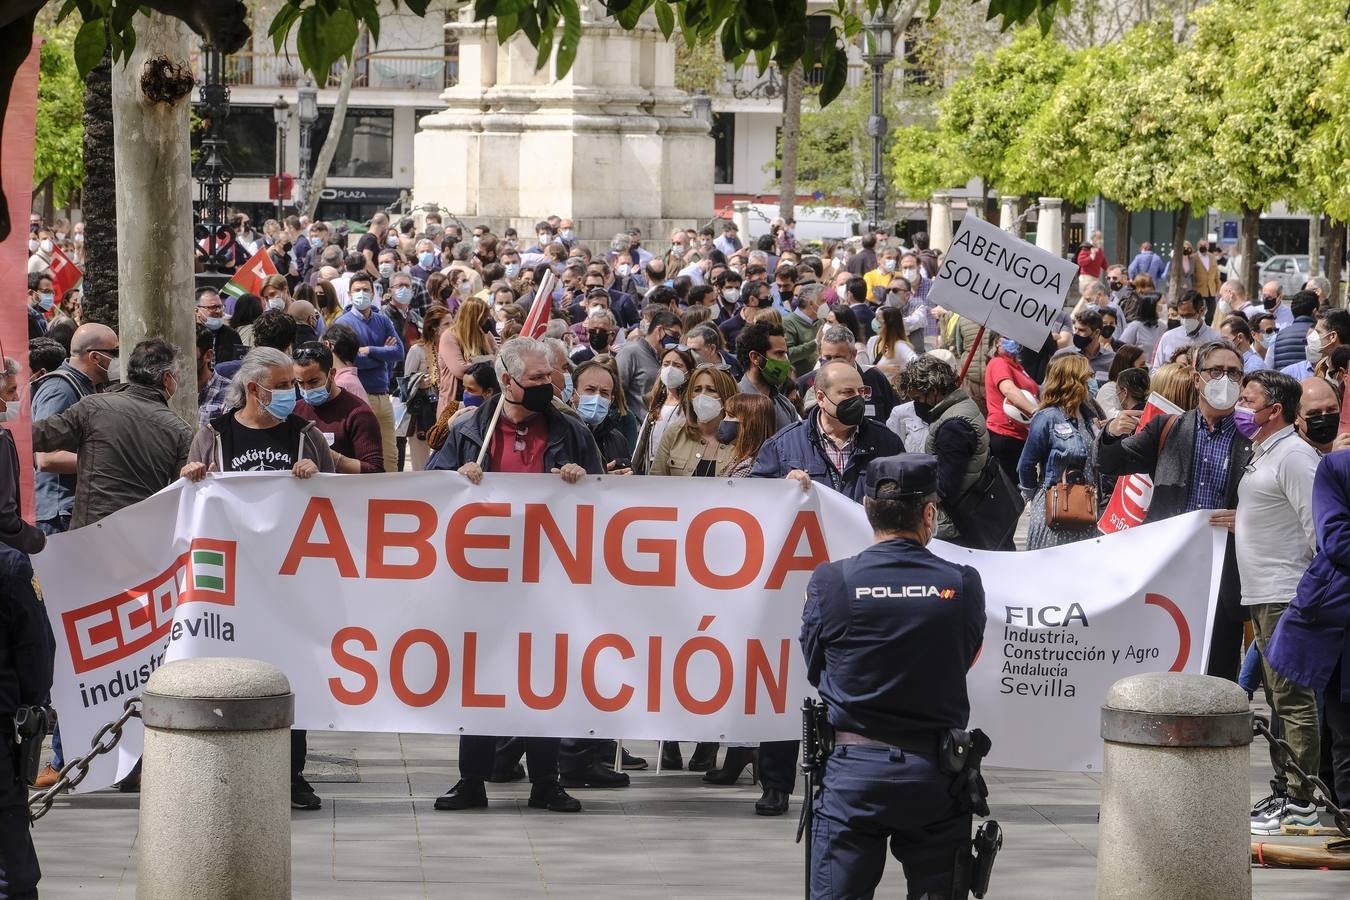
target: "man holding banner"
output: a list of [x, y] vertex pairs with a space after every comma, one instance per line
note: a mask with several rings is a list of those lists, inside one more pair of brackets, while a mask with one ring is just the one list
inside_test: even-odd
[[[546, 346], [532, 338], [516, 337], [503, 344], [495, 363], [502, 390], [498, 402], [458, 421], [444, 444], [427, 463], [427, 470], [457, 470], [475, 485], [481, 483], [484, 472], [555, 473], [573, 485], [586, 474], [601, 475], [604, 469], [595, 441], [584, 424], [553, 409], [552, 367]], [[459, 758], [460, 780], [434, 802], [437, 810], [456, 811], [488, 806], [485, 783], [492, 775], [496, 736], [466, 735], [460, 738]], [[525, 749], [531, 786], [529, 807], [559, 812], [577, 812], [581, 804], [565, 792], [558, 778], [559, 738], [525, 737]]]
[[1237, 432], [1233, 417], [1244, 373], [1242, 359], [1231, 343], [1213, 340], [1197, 348], [1194, 378], [1200, 404], [1193, 413], [1154, 417], [1136, 434], [1140, 411], [1121, 411], [1102, 431], [1098, 444], [1098, 463], [1102, 475], [1149, 474], [1154, 482], [1152, 498], [1144, 522], [1149, 523], [1198, 510], [1219, 510], [1211, 516], [1211, 524], [1229, 529], [1229, 533], [1208, 656], [1207, 674], [1237, 680], [1245, 614], [1241, 606], [1241, 584], [1236, 562], [1233, 533], [1239, 483], [1252, 454], [1251, 441]]

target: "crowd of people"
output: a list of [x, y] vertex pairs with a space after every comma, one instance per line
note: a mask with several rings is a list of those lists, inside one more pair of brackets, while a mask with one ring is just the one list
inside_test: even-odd
[[[1084, 247], [1074, 299], [1040, 346], [1025, 346], [928, 301], [942, 257], [921, 232], [903, 241], [878, 232], [854, 242], [800, 246], [789, 220], [753, 241], [732, 222], [648, 239], [634, 228], [598, 245], [579, 240], [572, 220], [549, 216], [525, 236], [447, 221], [438, 213], [394, 222], [379, 212], [361, 235], [294, 217], [255, 230], [240, 216], [233, 229], [240, 259], [265, 247], [278, 270], [252, 295], [200, 288], [195, 299], [198, 420], [189, 426], [170, 411], [179, 349], [162, 340], [144, 340], [121, 365], [115, 331], [82, 318], [77, 291], [55, 302], [42, 248], [70, 237], [63, 225], [35, 230], [29, 289], [37, 527], [48, 535], [98, 521], [184, 477], [197, 480], [220, 471], [289, 471], [296, 475], [454, 470], [476, 484], [485, 472], [534, 472], [574, 482], [588, 474], [787, 479], [863, 501], [869, 463], [908, 452], [936, 458], [935, 536], [982, 550], [1014, 550], [1017, 520], [1026, 512], [1025, 550], [1091, 539], [1118, 477], [1146, 472], [1155, 482], [1148, 522], [1200, 509], [1230, 532], [1208, 672], [1237, 681], [1246, 647], [1260, 660], [1259, 680], [1306, 772], [1325, 764], [1328, 784], [1350, 801], [1350, 707], [1327, 679], [1350, 678], [1350, 667], [1318, 668], [1312, 687], [1297, 681], [1303, 669], [1273, 669], [1265, 653], [1324, 534], [1313, 478], [1336, 477], [1318, 462], [1350, 441], [1340, 430], [1345, 375], [1350, 362], [1350, 317], [1319, 277], [1288, 298], [1274, 282], [1251, 298], [1241, 281], [1220, 278], [1211, 245], [1185, 256], [1182, 290], [1170, 297], [1148, 246], [1129, 264], [1109, 264], [1097, 243]], [[459, 782], [436, 801], [437, 810], [486, 806], [488, 782], [531, 779], [530, 805], [562, 812], [581, 808], [566, 788], [623, 787], [648, 762], [599, 739], [462, 738]], [[795, 786], [797, 742], [742, 747], [697, 746], [687, 764], [712, 784], [734, 784], [748, 766], [763, 788], [756, 813], [781, 815]], [[1254, 833], [1317, 819], [1306, 784], [1281, 779], [1253, 813]], [[304, 778], [304, 733], [295, 732], [292, 799], [298, 809], [322, 803]], [[1149, 396], [1156, 393], [1182, 412], [1139, 423]], [[659, 750], [666, 770], [684, 767], [680, 745], [670, 740]], [[536, 291], [550, 271], [558, 281], [550, 296]], [[530, 319], [545, 323], [540, 334], [521, 333]]]

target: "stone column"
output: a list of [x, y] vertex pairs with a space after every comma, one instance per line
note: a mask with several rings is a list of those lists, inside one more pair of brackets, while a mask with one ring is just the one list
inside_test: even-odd
[[1102, 712], [1102, 735], [1105, 741], [1104, 774], [1100, 811], [1097, 900], [1170, 900], [1219, 897], [1241, 900], [1251, 897], [1248, 747], [1254, 735], [1246, 693], [1234, 683], [1210, 676], [1169, 673], [1153, 673], [1128, 677], [1113, 684]]
[[952, 223], [951, 194], [945, 190], [933, 193], [930, 205], [929, 234], [930, 248], [945, 254], [949, 248], [953, 234]]
[[1018, 198], [1014, 196], [1001, 196], [999, 228], [1012, 233], [1015, 227], [1015, 221], [1018, 216]]
[[744, 245], [750, 246], [750, 201], [737, 200], [732, 203], [733, 214], [732, 219], [737, 226], [740, 239]]
[[1039, 201], [1038, 219], [1036, 230], [1036, 245], [1058, 256], [1063, 254], [1062, 223], [1062, 198], [1041, 197]]
[[291, 896], [290, 789], [289, 759], [294, 700], [286, 675], [270, 664], [250, 659], [207, 657], [171, 662], [155, 671], [144, 690], [142, 718], [145, 727], [136, 897], [140, 900], [230, 900], [282, 900]]

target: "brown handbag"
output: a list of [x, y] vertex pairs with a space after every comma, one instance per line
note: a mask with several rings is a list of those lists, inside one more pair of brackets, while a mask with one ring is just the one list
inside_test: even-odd
[[1060, 482], [1050, 487], [1045, 496], [1045, 519], [1047, 527], [1052, 531], [1086, 529], [1097, 524], [1097, 502], [1095, 486], [1085, 483], [1071, 483], [1067, 480], [1070, 472], [1066, 470]]

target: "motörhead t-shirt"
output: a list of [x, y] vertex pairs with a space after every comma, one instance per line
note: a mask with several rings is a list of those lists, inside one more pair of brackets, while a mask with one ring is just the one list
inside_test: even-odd
[[221, 470], [231, 472], [258, 471], [290, 471], [295, 464], [298, 448], [294, 430], [284, 421], [269, 429], [253, 429], [242, 424], [234, 417], [230, 417], [229, 426], [231, 433], [224, 447], [225, 459]]

